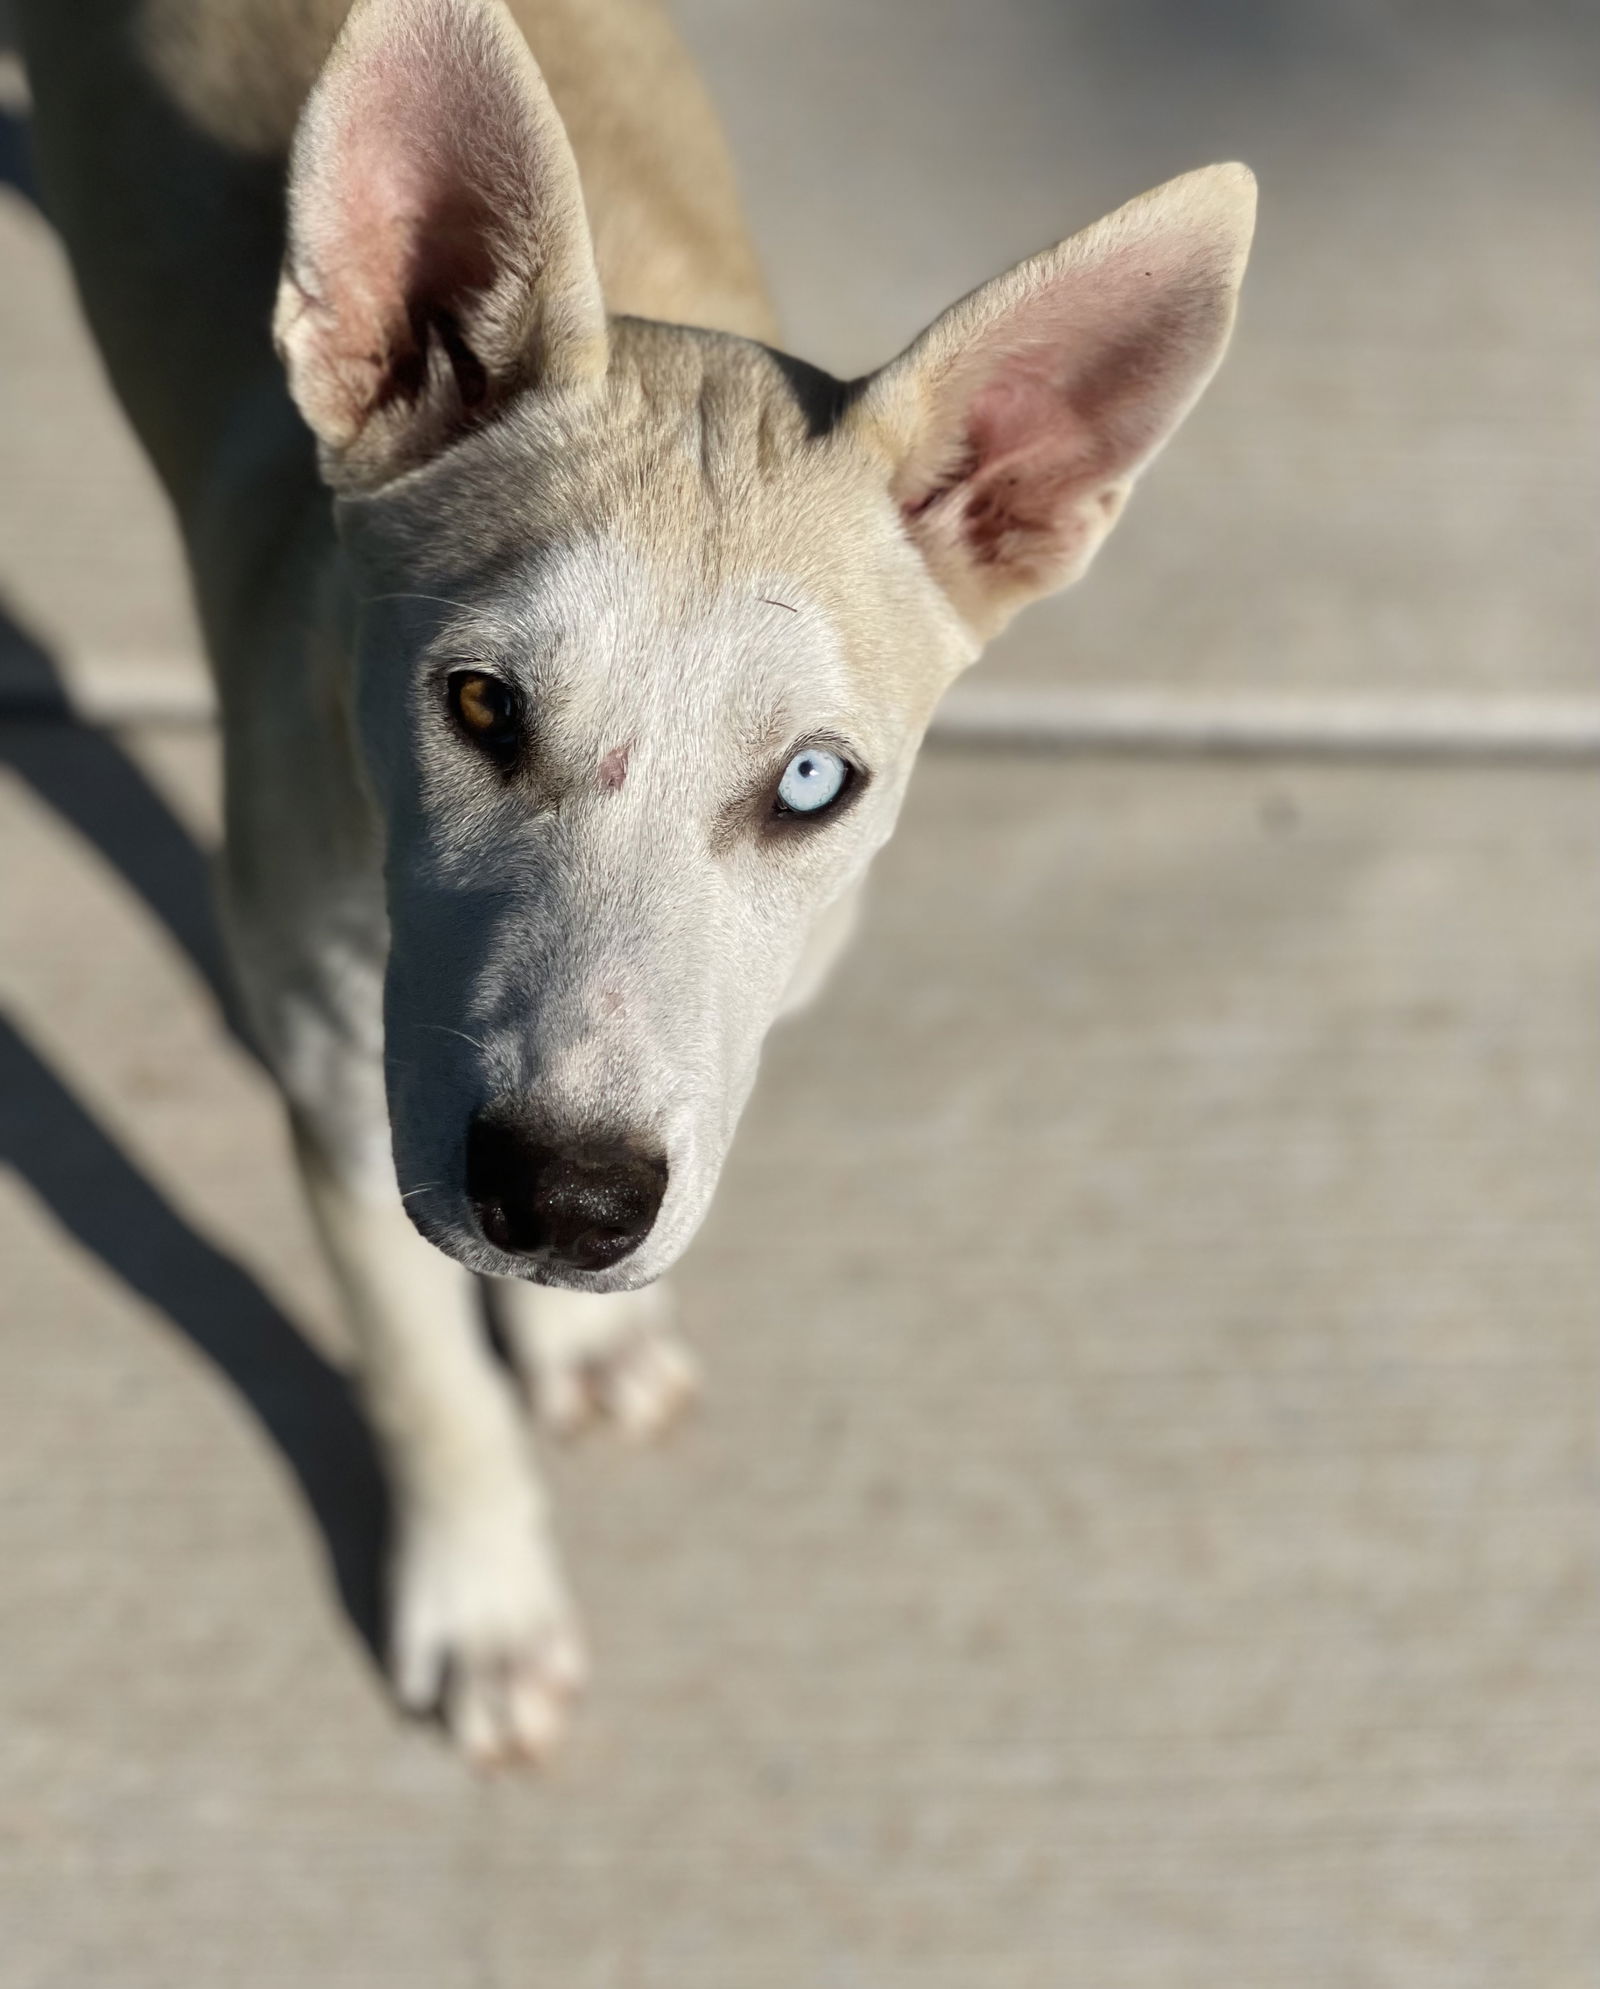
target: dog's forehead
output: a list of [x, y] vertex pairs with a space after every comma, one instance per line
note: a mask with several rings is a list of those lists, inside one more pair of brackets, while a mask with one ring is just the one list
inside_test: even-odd
[[843, 673], [841, 633], [834, 618], [797, 573], [776, 568], [724, 575], [695, 570], [694, 561], [649, 555], [625, 535], [602, 532], [575, 539], [545, 553], [527, 580], [523, 612], [530, 630], [557, 641], [576, 667], [599, 667], [612, 674], [624, 662], [643, 677], [661, 673], [682, 684], [685, 672], [738, 676], [748, 664], [767, 657], [777, 669], [841, 678]]
[[825, 607], [793, 573], [756, 571], [713, 579], [689, 562], [673, 563], [650, 556], [626, 536], [600, 531], [546, 550], [521, 580], [497, 590], [491, 608], [497, 620], [519, 629], [525, 663], [567, 720], [564, 729], [765, 743], [805, 729], [854, 723], [861, 703], [842, 632]]

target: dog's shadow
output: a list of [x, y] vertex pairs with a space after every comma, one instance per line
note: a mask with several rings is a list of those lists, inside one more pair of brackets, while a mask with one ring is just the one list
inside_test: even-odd
[[[388, 1514], [375, 1449], [347, 1379], [309, 1343], [243, 1268], [187, 1224], [18, 1030], [0, 1015], [0, 1159], [10, 1163], [63, 1228], [143, 1298], [157, 1306], [232, 1386], [288, 1461], [323, 1538], [334, 1584], [351, 1623], [374, 1657], [379, 1643], [378, 1575]], [[109, 734], [74, 720], [51, 657], [0, 608], [0, 673], [14, 717], [0, 716], [0, 759], [110, 862], [153, 912], [214, 991], [227, 1017], [234, 1014], [210, 903], [208, 860], [140, 769]]]

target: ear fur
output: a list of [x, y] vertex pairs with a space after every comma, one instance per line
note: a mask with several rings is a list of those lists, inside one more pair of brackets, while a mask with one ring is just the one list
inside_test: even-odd
[[1024, 603], [1078, 579], [1123, 507], [1134, 479], [1172, 435], [1220, 363], [1227, 343], [1253, 227], [1256, 182], [1237, 164], [1203, 168], [1168, 183], [968, 295], [869, 382], [852, 415], [891, 456], [893, 489], [908, 531], [974, 633], [986, 639]]
[[500, 0], [357, 0], [303, 111], [290, 158], [287, 250], [273, 330], [295, 401], [318, 438], [325, 477], [338, 489], [371, 488], [424, 461], [526, 386], [576, 387], [604, 375], [607, 324], [577, 172], [564, 128], [526, 43]]

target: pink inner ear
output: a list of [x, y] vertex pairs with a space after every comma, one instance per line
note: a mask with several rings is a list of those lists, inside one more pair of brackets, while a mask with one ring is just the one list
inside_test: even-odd
[[961, 441], [954, 460], [933, 487], [908, 502], [905, 513], [912, 528], [960, 543], [971, 558], [984, 565], [1059, 559], [1069, 554], [1075, 534], [1074, 506], [1103, 464], [1105, 454], [1091, 425], [1074, 406], [1061, 352], [1036, 346], [1002, 358], [965, 404]]
[[966, 429], [968, 471], [961, 480], [963, 498], [962, 535], [974, 557], [987, 564], [1016, 557], [1027, 540], [1046, 542], [1066, 527], [1071, 504], [1093, 466], [1093, 438], [1068, 399], [1058, 357], [1038, 352], [1013, 360], [1003, 375], [981, 388], [969, 404]]
[[1148, 253], [1113, 255], [1057, 295], [1047, 290], [1027, 298], [981, 342], [944, 386], [948, 431], [957, 438], [933, 487], [913, 497], [906, 507], [908, 523], [927, 543], [936, 538], [980, 566], [1010, 566], [1019, 580], [1056, 585], [1051, 576], [1077, 563], [1104, 529], [1106, 509], [1115, 504], [1120, 484], [1159, 443], [1179, 413], [1197, 321], [1207, 316], [1210, 300], [1161, 269]]
[[414, 34], [373, 38], [324, 84], [309, 113], [317, 141], [307, 152], [291, 194], [295, 277], [304, 306], [289, 352], [295, 396], [323, 438], [347, 447], [377, 411], [421, 396], [440, 351], [451, 369], [460, 412], [469, 415], [489, 395], [489, 366], [505, 362], [500, 344], [521, 337], [522, 323], [507, 319], [503, 302], [534, 279], [535, 194], [529, 118], [520, 80], [482, 23], [443, 7], [414, 12]]
[[420, 364], [430, 318], [442, 308], [456, 310], [494, 281], [485, 203], [474, 182], [471, 160], [457, 152], [448, 90], [420, 91], [409, 64], [379, 64], [364, 115], [350, 117], [335, 154], [336, 203], [324, 217], [320, 259], [332, 280], [340, 341], [352, 359], [395, 377], [384, 383], [389, 393], [408, 390], [407, 370]]
[[1058, 358], [1042, 351], [1014, 357], [1000, 374], [979, 389], [968, 404], [967, 425], [968, 442], [977, 460], [988, 463], [1053, 436], [1061, 422], [1071, 423]]

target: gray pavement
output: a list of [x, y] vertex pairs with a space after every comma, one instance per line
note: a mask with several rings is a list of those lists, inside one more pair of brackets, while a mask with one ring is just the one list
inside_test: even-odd
[[[5, 793], [7, 999], [27, 1049], [10, 1057], [19, 1174], [0, 1198], [8, 1292], [0, 1350], [0, 1829], [8, 1985], [537, 1983], [584, 1989], [812, 1989], [819, 1983], [1046, 1989], [1076, 1984], [1592, 1989], [1600, 1943], [1595, 1456], [1596, 1311], [1594, 782], [1587, 776], [1004, 761], [941, 751], [926, 763], [861, 946], [823, 1007], [779, 1039], [716, 1212], [687, 1263], [683, 1293], [714, 1380], [706, 1417], [659, 1457], [593, 1445], [559, 1464], [561, 1517], [603, 1664], [593, 1707], [547, 1786], [482, 1786], [388, 1711], [329, 1574], [329, 1542], [360, 1555], [368, 1469], [337, 1374], [304, 1350], [338, 1348], [264, 1085], [226, 1037], [186, 956], [126, 882], [143, 825], [130, 809], [116, 871], [28, 787]], [[167, 738], [125, 744], [186, 808], [209, 789], [210, 746]]]
[[[368, 1655], [379, 1500], [271, 1095], [220, 1017], [203, 873], [216, 822], [214, 742], [194, 726], [93, 730], [0, 724], [0, 1604], [0, 1989], [406, 1989], [1596, 1989], [1600, 1982], [1600, 1241], [1599, 792], [1592, 771], [930, 751], [859, 943], [821, 1006], [777, 1038], [719, 1201], [681, 1282], [713, 1386], [705, 1415], [658, 1456], [595, 1442], [553, 1459], [562, 1527], [601, 1662], [595, 1698], [547, 1781], [481, 1783], [387, 1706]], [[871, 362], [968, 281], [1174, 169], [1240, 152], [1264, 175], [1263, 249], [1230, 370], [1081, 593], [1021, 627], [990, 680], [1208, 692], [1567, 697], [1595, 692], [1593, 162], [1584, 60], [1598, 38], [1577, 8], [947, 4], [683, 4], [730, 120], [797, 346], [844, 369]], [[0, 586], [16, 624], [0, 659], [15, 680], [197, 669], [166, 522], [98, 381], [49, 237], [24, 197], [0, 190]]]

